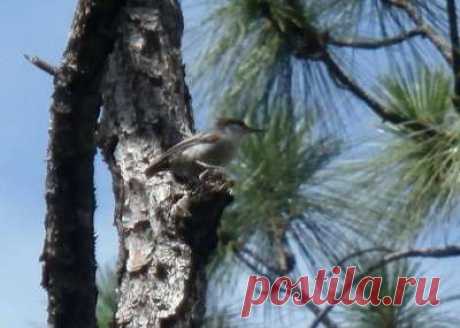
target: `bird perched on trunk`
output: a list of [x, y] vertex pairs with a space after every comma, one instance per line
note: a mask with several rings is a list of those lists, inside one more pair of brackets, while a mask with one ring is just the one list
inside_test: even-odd
[[263, 132], [264, 130], [250, 127], [240, 120], [228, 118], [221, 118], [216, 121], [214, 129], [210, 132], [200, 133], [187, 138], [170, 148], [153, 161], [145, 171], [146, 177], [151, 177], [161, 171], [167, 170], [171, 170], [175, 172], [183, 171], [187, 171], [193, 168], [200, 168], [200, 171], [212, 169], [220, 169], [234, 158], [241, 142], [244, 137], [252, 133]]

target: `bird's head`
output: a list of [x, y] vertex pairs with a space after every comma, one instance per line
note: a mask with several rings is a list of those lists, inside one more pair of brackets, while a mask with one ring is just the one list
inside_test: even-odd
[[242, 137], [249, 134], [254, 133], [260, 133], [266, 130], [251, 127], [247, 125], [244, 121], [236, 119], [230, 118], [219, 118], [216, 122], [216, 129], [224, 133], [229, 134], [236, 137]]

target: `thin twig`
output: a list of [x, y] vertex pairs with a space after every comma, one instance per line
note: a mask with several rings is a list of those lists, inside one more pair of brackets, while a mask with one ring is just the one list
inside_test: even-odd
[[[384, 256], [382, 260], [371, 266], [362, 273], [358, 278], [358, 280], [371, 272], [392, 262], [406, 258], [420, 257], [429, 258], [442, 258], [449, 257], [460, 256], [460, 245], [453, 245], [440, 248], [435, 248], [415, 249], [391, 253]], [[324, 319], [334, 307], [336, 305], [330, 304], [319, 313], [316, 318], [310, 326], [310, 328], [316, 328]]]
[[354, 258], [359, 257], [367, 253], [378, 252], [384, 252], [386, 253], [391, 252], [390, 249], [383, 247], [374, 247], [370, 248], [359, 250], [348, 255], [341, 260], [339, 261], [337, 265], [341, 267], [345, 265], [346, 263], [347, 262]]
[[[243, 248], [242, 250], [235, 253], [236, 258], [249, 268], [253, 272], [257, 274], [266, 276], [273, 283], [279, 275], [280, 277], [280, 270], [267, 265], [260, 258], [254, 257], [255, 254], [247, 249], [248, 248]], [[323, 316], [321, 320], [325, 327], [332, 328], [338, 328], [337, 324], [330, 319], [326, 312]], [[306, 305], [307, 309], [311, 311], [315, 316], [321, 315], [323, 311], [320, 307], [312, 303], [307, 303]], [[245, 255], [253, 257], [257, 263], [251, 263], [245, 256]], [[261, 272], [260, 268], [258, 268], [258, 264], [265, 268], [264, 269], [265, 272]]]
[[[278, 276], [283, 275], [283, 272], [276, 267], [268, 264], [267, 261], [264, 260], [256, 254], [251, 250], [246, 247], [245, 247], [241, 249], [239, 253], [242, 255], [245, 255], [254, 261], [254, 262], [263, 267], [268, 274], [274, 276]], [[256, 271], [260, 273], [260, 270]], [[249, 261], [248, 259], [245, 260]]]
[[371, 110], [385, 122], [389, 122], [395, 125], [401, 126], [410, 130], [420, 132], [429, 137], [435, 136], [437, 132], [431, 127], [416, 121], [412, 121], [407, 118], [396, 113], [386, 111], [383, 105], [375, 99], [355, 82], [335, 61], [326, 50], [323, 55], [322, 59], [332, 76], [336, 78], [341, 83], [351, 92], [357, 97], [367, 104]]
[[328, 52], [325, 52], [323, 56], [323, 61], [329, 70], [333, 77], [334, 77], [341, 83], [351, 92], [360, 99], [367, 104], [374, 113], [384, 120], [397, 125], [404, 123], [406, 119], [396, 114], [392, 113], [388, 113], [385, 109], [383, 105], [373, 98], [343, 71], [339, 64], [338, 65]]
[[[238, 260], [245, 265], [251, 270], [256, 273], [259, 273], [260, 275], [260, 268], [259, 268], [254, 264], [249, 261], [241, 252], [235, 252], [235, 255]], [[262, 275], [266, 275], [268, 273], [261, 273]]]
[[389, 263], [405, 258], [421, 257], [426, 258], [438, 258], [453, 257], [460, 256], [460, 245], [453, 245], [440, 248], [435, 248], [415, 249], [397, 252], [391, 253], [384, 256], [382, 260], [373, 265], [366, 270], [367, 273], [371, 272]]
[[58, 73], [59, 69], [36, 56], [30, 56], [26, 54], [24, 55], [25, 59], [38, 68], [42, 70], [52, 76], [56, 76]]
[[[393, 112], [388, 112], [382, 104], [375, 99], [350, 77], [335, 61], [331, 56], [327, 49], [328, 42], [331, 41], [327, 38], [321, 38], [317, 35], [317, 43], [315, 47], [318, 57], [327, 67], [331, 75], [357, 97], [367, 104], [371, 110], [385, 122], [389, 122], [395, 125], [399, 125], [414, 131], [424, 131], [424, 134], [430, 137], [437, 133], [428, 126], [418, 122], [411, 122], [405, 117]], [[304, 42], [306, 46], [302, 47], [307, 49], [311, 48], [312, 40], [308, 37], [304, 35], [310, 36], [315, 29], [311, 25], [303, 28]], [[418, 32], [428, 36], [427, 31], [429, 32], [429, 27], [421, 21], [417, 20], [416, 24]], [[312, 58], [310, 54], [298, 49], [293, 49], [295, 56], [307, 60]], [[277, 28], [278, 33], [287, 40], [290, 40], [290, 35], [281, 29]], [[415, 19], [419, 19], [418, 15], [410, 10], [413, 7], [407, 7], [409, 11]], [[396, 6], [401, 1], [395, 0], [386, 0], [391, 4]], [[278, 26], [275, 20], [268, 14], [268, 19], [273, 22], [274, 26]], [[298, 47], [303, 45], [296, 43]]]
[[340, 39], [329, 37], [328, 42], [331, 45], [339, 47], [348, 47], [369, 50], [373, 50], [398, 44], [408, 40], [409, 39], [418, 36], [423, 36], [424, 34], [423, 30], [419, 28], [414, 29], [392, 37], [381, 39]]
[[451, 48], [448, 43], [447, 40], [438, 33], [430, 26], [426, 23], [422, 17], [417, 12], [416, 8], [409, 1], [395, 0], [387, 0], [386, 2], [391, 5], [404, 11], [411, 20], [416, 25], [438, 50], [444, 59], [451, 65], [453, 61], [451, 50]]

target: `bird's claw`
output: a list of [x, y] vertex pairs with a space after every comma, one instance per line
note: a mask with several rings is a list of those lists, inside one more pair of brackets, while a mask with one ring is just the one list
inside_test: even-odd
[[199, 180], [201, 181], [205, 180], [205, 179], [209, 174], [210, 170], [209, 172], [209, 169], [205, 169], [204, 171], [199, 174]]
[[223, 170], [222, 168], [217, 167], [213, 168], [207, 168], [202, 172], [199, 175], [199, 180], [202, 181], [203, 181], [211, 176], [218, 177], [216, 178], [221, 178], [225, 179], [226, 178], [226, 174]]
[[235, 185], [235, 181], [227, 178], [227, 176], [223, 170], [211, 169], [206, 169], [198, 176], [199, 180], [206, 183], [211, 185], [213, 189], [219, 192], [223, 192], [224, 191], [229, 190]]
[[231, 180], [227, 180], [225, 181], [217, 187], [217, 190], [220, 192], [228, 190], [232, 190], [230, 189], [235, 185], [235, 181]]

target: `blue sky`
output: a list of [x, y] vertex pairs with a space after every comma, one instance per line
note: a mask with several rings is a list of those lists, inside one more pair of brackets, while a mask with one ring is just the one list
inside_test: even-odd
[[[40, 286], [41, 268], [38, 259], [41, 250], [44, 231], [43, 223], [45, 210], [43, 194], [44, 190], [45, 166], [50, 98], [52, 91], [52, 79], [23, 59], [23, 54], [37, 55], [53, 63], [59, 63], [66, 41], [76, 1], [48, 0], [30, 1], [1, 0], [0, 5], [0, 40], [2, 40], [2, 50], [0, 54], [0, 97], [1, 101], [0, 142], [2, 151], [0, 157], [0, 231], [4, 234], [0, 240], [0, 289], [2, 293], [0, 300], [0, 327], [18, 327], [45, 326], [46, 296]], [[112, 194], [109, 174], [99, 157], [96, 169], [98, 207], [96, 220], [98, 236], [98, 258], [102, 264], [112, 261], [116, 255], [116, 236], [112, 227]]]
[[[52, 63], [58, 64], [66, 41], [76, 1], [48, 0], [30, 1], [1, 0], [0, 5], [0, 38], [2, 45], [0, 56], [0, 97], [1, 101], [0, 140], [1, 149], [0, 158], [0, 231], [4, 233], [0, 241], [0, 289], [2, 293], [0, 300], [0, 327], [22, 327], [43, 326], [46, 319], [46, 296], [40, 287], [41, 269], [38, 259], [41, 250], [44, 231], [43, 223], [45, 210], [43, 197], [50, 98], [52, 91], [52, 79], [23, 59], [23, 54], [37, 55]], [[98, 204], [96, 219], [96, 228], [98, 235], [97, 254], [100, 264], [111, 263], [116, 257], [116, 237], [112, 223], [112, 211], [113, 199], [110, 181], [105, 165], [98, 156], [96, 167], [97, 196]], [[433, 261], [427, 264], [434, 274], [453, 275], [460, 261], [454, 259], [443, 262]], [[457, 227], [455, 235], [459, 236]]]

